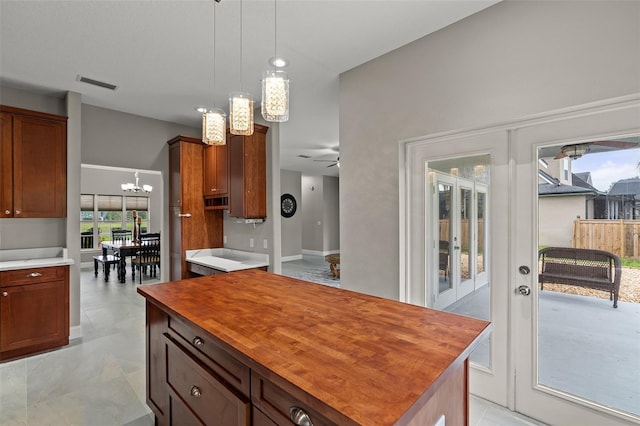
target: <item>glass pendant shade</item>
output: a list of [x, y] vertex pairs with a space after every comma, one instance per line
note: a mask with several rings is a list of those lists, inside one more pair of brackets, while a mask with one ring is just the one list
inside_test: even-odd
[[289, 116], [289, 80], [286, 72], [279, 70], [267, 70], [263, 72], [262, 87], [262, 95], [261, 112], [264, 119], [270, 122], [284, 122], [288, 120]]
[[249, 94], [241, 92], [234, 92], [230, 94], [229, 117], [230, 134], [249, 136], [253, 134], [254, 128], [253, 105], [254, 103]]
[[203, 142], [209, 145], [226, 145], [226, 118], [225, 114], [221, 109], [213, 108], [203, 113], [203, 120], [202, 125], [203, 133], [202, 138]]

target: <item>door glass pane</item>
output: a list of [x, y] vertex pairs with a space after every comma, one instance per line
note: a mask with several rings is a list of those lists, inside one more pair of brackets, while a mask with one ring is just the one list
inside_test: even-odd
[[[485, 224], [487, 193], [490, 187], [490, 155], [475, 156], [435, 161], [428, 164], [430, 171], [450, 183], [438, 182], [438, 221], [439, 238], [438, 251], [439, 279], [437, 284], [438, 294], [444, 298], [446, 291], [447, 301], [451, 292], [455, 295], [443, 310], [481, 319], [491, 321], [491, 287], [486, 273], [478, 278], [477, 269], [471, 265], [479, 264], [478, 270], [486, 272], [489, 264], [484, 230]], [[473, 363], [490, 367], [490, 338], [485, 341], [471, 354], [470, 359]], [[482, 185], [483, 191], [480, 198], [475, 185]], [[480, 225], [472, 223], [476, 217], [481, 218]], [[469, 287], [462, 288], [465, 283]], [[477, 204], [473, 203], [478, 198]], [[476, 257], [481, 255], [481, 260]]]
[[461, 252], [460, 261], [460, 276], [462, 280], [471, 279], [470, 254], [472, 246], [471, 241], [471, 236], [472, 230], [470, 227], [470, 220], [472, 205], [472, 190], [465, 188], [460, 188], [460, 248]]
[[484, 252], [485, 242], [485, 230], [484, 223], [486, 196], [485, 192], [477, 192], [477, 204], [476, 208], [477, 212], [477, 221], [476, 225], [477, 233], [477, 273], [485, 272], [486, 269]]
[[451, 208], [452, 198], [452, 193], [453, 189], [451, 185], [441, 183], [438, 184], [439, 200], [438, 208], [439, 228], [439, 251], [438, 255], [439, 267], [439, 280], [438, 291], [441, 293], [452, 288], [452, 281], [450, 275], [450, 267], [451, 263], [450, 254], [451, 228], [451, 218], [452, 212]]
[[[640, 179], [638, 175], [640, 159], [640, 136], [610, 140], [601, 140], [563, 147], [557, 146], [540, 148], [538, 152], [538, 274], [538, 296], [537, 373], [538, 384], [571, 395], [622, 411], [640, 416], [640, 260], [640, 223], [637, 219], [640, 212]], [[621, 258], [619, 291], [614, 284], [618, 273], [610, 259]]]

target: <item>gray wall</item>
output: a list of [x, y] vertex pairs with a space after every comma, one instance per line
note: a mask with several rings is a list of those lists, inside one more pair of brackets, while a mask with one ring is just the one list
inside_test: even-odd
[[339, 239], [340, 235], [339, 204], [339, 178], [327, 176], [310, 176], [302, 175], [302, 184], [301, 208], [302, 216], [302, 249], [304, 253], [322, 255], [338, 252], [340, 248]]
[[281, 170], [281, 188], [280, 195], [287, 193], [293, 195], [297, 203], [297, 212], [290, 218], [281, 217], [282, 251], [283, 260], [292, 260], [301, 258], [302, 254], [302, 214], [301, 179], [302, 177], [300, 172], [285, 170]]
[[547, 111], [640, 92], [640, 2], [594, 1], [589, 2], [567, 1], [560, 2], [504, 1], [435, 33], [345, 73], [340, 77], [340, 129], [341, 287], [395, 299], [399, 298], [399, 196], [398, 141], [444, 131], [489, 125]]
[[323, 176], [323, 220], [324, 226], [323, 233], [323, 249], [325, 253], [328, 252], [334, 253], [339, 251], [340, 247], [340, 219], [339, 196], [339, 178], [330, 176]]

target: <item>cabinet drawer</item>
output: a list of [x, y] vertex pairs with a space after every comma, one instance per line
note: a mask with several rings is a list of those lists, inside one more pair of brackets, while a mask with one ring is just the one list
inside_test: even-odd
[[[311, 408], [288, 392], [266, 379], [255, 373], [255, 370], [252, 375], [252, 401], [255, 407], [265, 414], [277, 425], [291, 424], [292, 420], [292, 410], [301, 410], [299, 416], [306, 415], [314, 426], [337, 425], [323, 416], [317, 411]], [[254, 409], [254, 413], [258, 410]]]
[[201, 362], [233, 386], [244, 395], [249, 397], [250, 391], [250, 369], [232, 357], [226, 352], [216, 345], [203, 334], [199, 333], [183, 322], [171, 317], [169, 319], [169, 328], [171, 336], [182, 344]]
[[254, 407], [252, 410], [253, 420], [252, 426], [279, 426], [267, 416], [259, 410]]
[[25, 284], [46, 282], [60, 280], [65, 278], [65, 270], [69, 267], [65, 266], [60, 266], [56, 267], [52, 267], [34, 268], [5, 271], [0, 273], [0, 286], [5, 287]]
[[[188, 352], [184, 350], [167, 335], [167, 380], [172, 398], [179, 398], [190, 411], [203, 423], [209, 425], [219, 424], [224, 425], [250, 425], [250, 401], [244, 396], [235, 391], [212, 372], [206, 369]], [[171, 422], [177, 425], [182, 424], [181, 418]]]

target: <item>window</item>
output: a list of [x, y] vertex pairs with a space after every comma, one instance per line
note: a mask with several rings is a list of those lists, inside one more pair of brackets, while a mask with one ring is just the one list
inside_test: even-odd
[[140, 219], [140, 230], [145, 233], [149, 227], [149, 197], [88, 194], [81, 194], [80, 230], [81, 234], [81, 249], [94, 249], [100, 247], [100, 243], [111, 239], [111, 231], [119, 229], [133, 229], [133, 209]]

